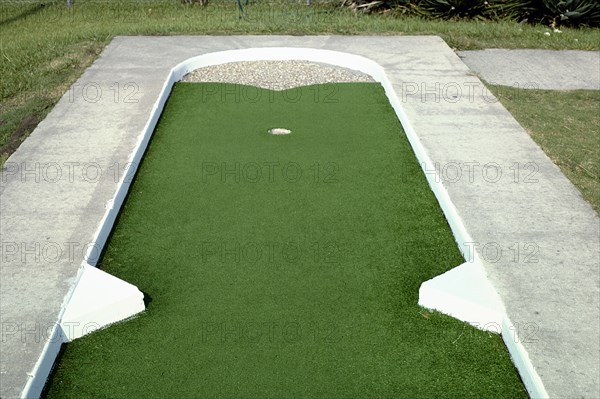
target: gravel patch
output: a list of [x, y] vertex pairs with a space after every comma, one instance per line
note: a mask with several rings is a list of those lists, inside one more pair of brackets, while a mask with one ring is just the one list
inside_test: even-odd
[[188, 82], [209, 82], [243, 84], [274, 90], [285, 90], [297, 87], [316, 84], [347, 82], [374, 82], [373, 77], [359, 71], [312, 62], [299, 60], [289, 60], [285, 61], [258, 61], [236, 62], [217, 65], [198, 69], [184, 76], [181, 81]]

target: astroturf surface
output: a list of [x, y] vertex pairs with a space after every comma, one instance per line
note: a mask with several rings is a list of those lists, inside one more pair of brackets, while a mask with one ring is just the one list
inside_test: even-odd
[[[242, 86], [217, 84], [176, 83], [99, 267], [141, 288], [149, 301], [145, 314], [67, 344], [46, 393], [51, 398], [103, 397], [304, 398], [527, 397], [500, 337], [482, 332], [446, 316], [426, 311], [417, 305], [419, 284], [463, 262], [451, 233], [381, 85], [370, 83], [320, 85], [278, 92]], [[266, 132], [275, 126], [290, 129], [292, 134], [278, 137]]]

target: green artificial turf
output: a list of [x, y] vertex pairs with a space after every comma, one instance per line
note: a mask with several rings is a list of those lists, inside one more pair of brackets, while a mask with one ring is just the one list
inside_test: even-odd
[[[417, 306], [419, 284], [463, 262], [448, 226], [380, 84], [365, 83], [325, 85], [276, 92], [236, 85], [177, 83], [172, 92], [101, 263], [102, 269], [138, 286], [151, 300], [144, 315], [68, 343], [46, 393], [49, 398], [166, 398], [324, 398], [527, 397], [501, 338]], [[289, 136], [270, 136], [266, 131], [277, 126], [293, 130]]]

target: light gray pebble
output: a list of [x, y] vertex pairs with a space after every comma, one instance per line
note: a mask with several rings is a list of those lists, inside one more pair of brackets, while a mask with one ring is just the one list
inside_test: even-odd
[[227, 63], [198, 69], [189, 73], [181, 79], [185, 82], [204, 82], [229, 83], [249, 85], [274, 90], [285, 90], [297, 87], [315, 84], [346, 82], [374, 82], [372, 77], [362, 72], [330, 65], [300, 60], [290, 60], [286, 61], [250, 61]]

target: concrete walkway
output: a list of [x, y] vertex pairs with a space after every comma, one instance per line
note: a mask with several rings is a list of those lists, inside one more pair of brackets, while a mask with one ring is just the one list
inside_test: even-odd
[[425, 150], [438, 166], [442, 181], [485, 264], [487, 274], [498, 291], [538, 374], [551, 398], [600, 397], [600, 345], [599, 218], [574, 187], [512, 117], [483, 87], [482, 83], [439, 37], [374, 36], [362, 37], [325, 36], [309, 37], [254, 36], [182, 37], [116, 37], [6, 164], [0, 187], [2, 254], [0, 297], [2, 334], [0, 369], [0, 396], [5, 399], [18, 397], [44, 346], [47, 328], [55, 324], [63, 300], [110, 201], [170, 69], [187, 58], [216, 51], [257, 47], [307, 47], [348, 52], [370, 58], [383, 66]]
[[566, 50], [562, 51], [526, 49], [520, 50], [496, 49], [487, 49], [474, 51], [463, 51], [457, 52], [464, 63], [486, 81], [493, 84], [523, 88], [557, 90], [566, 90], [585, 89], [600, 90], [600, 51], [584, 51]]

